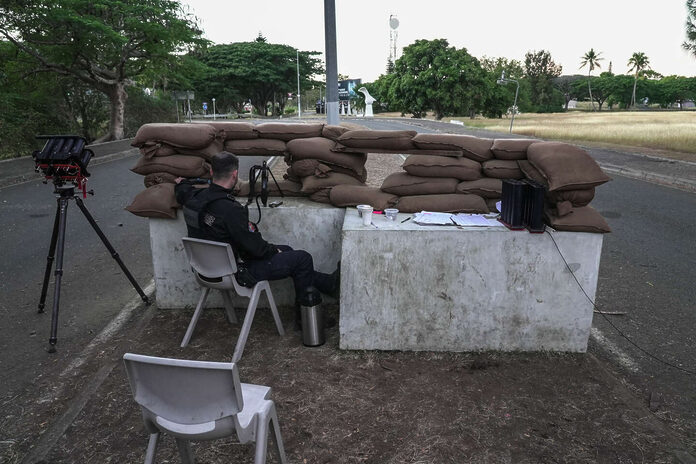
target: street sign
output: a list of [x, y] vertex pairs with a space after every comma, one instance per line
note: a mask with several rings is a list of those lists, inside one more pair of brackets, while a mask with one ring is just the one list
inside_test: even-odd
[[207, 102], [203, 102], [202, 106], [204, 111], [207, 111], [208, 107], [208, 106]]
[[195, 98], [194, 96], [194, 92], [192, 91], [173, 91], [172, 94], [172, 98], [176, 100], [191, 100]]

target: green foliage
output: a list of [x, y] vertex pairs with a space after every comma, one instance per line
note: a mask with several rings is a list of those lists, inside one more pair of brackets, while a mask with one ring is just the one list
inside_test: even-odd
[[200, 37], [201, 33], [194, 20], [181, 6], [177, 0], [101, 0], [97, 2], [90, 0], [6, 0], [0, 7], [0, 34], [31, 58], [36, 72], [50, 72], [79, 80], [108, 97], [111, 105], [110, 137], [121, 138], [123, 131], [123, 113], [126, 96], [125, 87], [148, 70], [152, 72], [169, 70], [178, 63], [175, 53], [182, 53], [194, 46], [202, 46], [205, 42]]
[[[563, 75], [552, 79], [553, 86], [562, 94], [565, 102], [565, 110], [568, 110], [568, 104], [570, 100], [583, 98], [587, 93], [587, 89], [585, 84], [586, 80], [583, 76], [577, 75]], [[585, 87], [581, 89], [581, 85]]]
[[[238, 112], [246, 101], [250, 101], [259, 114], [265, 114], [268, 102], [277, 101], [283, 111], [287, 93], [295, 93], [297, 89], [297, 50], [287, 45], [273, 44], [258, 39], [252, 42], [242, 42], [209, 47], [201, 57], [201, 61], [207, 68], [196, 82], [196, 90], [203, 95], [215, 96], [221, 109], [230, 108]], [[314, 76], [323, 72], [317, 52], [302, 51], [299, 53], [300, 85], [301, 89], [310, 89], [315, 83]]]
[[683, 48], [692, 54], [696, 59], [696, 0], [686, 0], [687, 18], [685, 25], [687, 39], [682, 43]]
[[477, 59], [469, 54], [466, 49], [452, 48], [444, 38], [435, 40], [419, 40], [404, 48], [402, 56], [395, 62], [393, 74], [389, 74], [388, 81], [387, 100], [392, 108], [411, 114], [415, 117], [423, 117], [429, 109], [434, 112], [437, 120], [447, 115], [464, 114], [473, 114], [482, 109], [490, 87], [486, 82], [486, 75]]
[[534, 108], [535, 112], [548, 112], [557, 111], [563, 104], [564, 98], [560, 91], [554, 88], [552, 79], [561, 75], [562, 68], [560, 65], [556, 65], [548, 51], [540, 50], [540, 51], [529, 52], [525, 55], [524, 70], [526, 79], [529, 83], [531, 90], [531, 101]]
[[159, 91], [149, 95], [145, 94], [141, 88], [137, 87], [132, 87], [128, 89], [129, 97], [125, 108], [126, 119], [125, 132], [127, 137], [134, 137], [137, 131], [143, 124], [157, 122], [176, 122], [177, 118], [175, 102], [171, 97], [168, 92]]
[[526, 112], [530, 109], [531, 105], [529, 86], [523, 79], [524, 72], [521, 63], [516, 60], [509, 60], [505, 58], [496, 58], [482, 57], [481, 62], [482, 67], [487, 73], [487, 81], [489, 89], [482, 113], [486, 117], [495, 117], [499, 118], [510, 110], [514, 103], [514, 98], [517, 86], [513, 83], [501, 85], [495, 83], [501, 76], [504, 70], [506, 78], [516, 80], [520, 83], [520, 88], [517, 103], [518, 110]]

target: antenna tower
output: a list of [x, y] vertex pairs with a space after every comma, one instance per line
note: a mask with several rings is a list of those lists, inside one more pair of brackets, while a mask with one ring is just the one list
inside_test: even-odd
[[389, 58], [392, 63], [394, 63], [398, 57], [397, 54], [397, 45], [398, 33], [399, 21], [395, 15], [390, 15], [389, 21], [390, 31], [390, 45]]

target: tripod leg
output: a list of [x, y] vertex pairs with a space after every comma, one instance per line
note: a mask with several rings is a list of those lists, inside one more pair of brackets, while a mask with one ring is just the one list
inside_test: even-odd
[[63, 262], [67, 216], [68, 197], [60, 197], [58, 200], [58, 225], [57, 248], [55, 273], [55, 283], [51, 327], [48, 352], [53, 354], [56, 350], [58, 320], [60, 293], [60, 288], [63, 271]]
[[53, 264], [57, 238], [58, 234], [59, 219], [60, 213], [60, 200], [58, 200], [53, 229], [49, 250], [42, 288], [39, 305], [38, 306], [38, 313], [43, 313], [44, 311], [45, 303], [52, 265]]
[[149, 306], [150, 301], [120, 258], [118, 254], [110, 243], [107, 238], [101, 230], [96, 222], [87, 209], [83, 202], [79, 197], [75, 197], [76, 203], [90, 224], [104, 244], [114, 260], [118, 263], [124, 273], [143, 301]]

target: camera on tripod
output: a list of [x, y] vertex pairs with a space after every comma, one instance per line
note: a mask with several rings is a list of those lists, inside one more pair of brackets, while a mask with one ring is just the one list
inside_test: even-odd
[[70, 135], [65, 136], [55, 135], [43, 135], [35, 138], [47, 140], [43, 148], [32, 153], [36, 165], [35, 171], [43, 174], [46, 182], [51, 179], [57, 188], [69, 183], [81, 190], [86, 196], [86, 181], [90, 174], [86, 169], [94, 153], [85, 147], [87, 143], [85, 137]]

